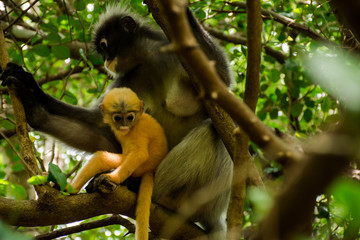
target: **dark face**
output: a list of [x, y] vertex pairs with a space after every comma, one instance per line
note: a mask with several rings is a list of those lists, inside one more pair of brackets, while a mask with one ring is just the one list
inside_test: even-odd
[[96, 51], [102, 56], [105, 62], [105, 67], [110, 71], [114, 73], [119, 73], [126, 72], [133, 68], [139, 61], [134, 56], [136, 51], [134, 46], [136, 41], [137, 35], [138, 25], [132, 17], [124, 15], [114, 15], [99, 26], [95, 34], [94, 42]]
[[125, 133], [127, 133], [134, 125], [136, 121], [137, 117], [137, 113], [135, 111], [133, 112], [129, 112], [119, 113], [121, 112], [116, 113], [112, 113], [112, 118], [114, 126], [116, 126], [118, 131]]
[[124, 135], [128, 133], [136, 124], [138, 120], [141, 116], [143, 112], [143, 104], [141, 101], [139, 107], [134, 108], [134, 106], [130, 107], [126, 104], [126, 103], [122, 102], [119, 104], [112, 104], [111, 108], [105, 107], [103, 104], [99, 106], [104, 117], [106, 123], [107, 123], [112, 127], [113, 131], [119, 132], [120, 133]]

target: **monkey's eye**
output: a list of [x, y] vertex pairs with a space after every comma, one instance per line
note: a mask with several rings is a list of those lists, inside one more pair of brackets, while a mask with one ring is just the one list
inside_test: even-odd
[[100, 41], [100, 45], [99, 43], [101, 49], [104, 50], [106, 50], [108, 45], [107, 40], [104, 38], [103, 37]]
[[123, 117], [121, 114], [113, 114], [112, 117], [113, 121], [116, 122], [122, 121]]
[[130, 121], [134, 121], [135, 119], [135, 113], [132, 112], [127, 115], [127, 120]]

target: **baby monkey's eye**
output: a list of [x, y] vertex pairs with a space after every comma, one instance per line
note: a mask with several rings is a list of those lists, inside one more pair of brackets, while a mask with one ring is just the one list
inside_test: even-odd
[[100, 41], [100, 47], [102, 50], [106, 50], [108, 45], [107, 40], [104, 38], [103, 37]]
[[123, 117], [121, 114], [113, 114], [112, 117], [113, 121], [116, 122], [122, 121]]
[[127, 120], [130, 121], [134, 121], [135, 117], [135, 113], [132, 112], [127, 115]]

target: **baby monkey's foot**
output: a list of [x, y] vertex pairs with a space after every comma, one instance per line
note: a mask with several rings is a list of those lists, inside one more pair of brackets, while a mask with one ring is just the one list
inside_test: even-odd
[[118, 185], [112, 181], [110, 179], [108, 175], [104, 174], [103, 174], [96, 178], [94, 183], [95, 191], [103, 193], [110, 193], [114, 191]]

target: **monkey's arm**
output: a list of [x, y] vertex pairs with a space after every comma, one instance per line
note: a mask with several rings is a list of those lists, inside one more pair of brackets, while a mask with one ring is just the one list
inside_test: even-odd
[[[141, 167], [146, 161], [150, 161], [149, 156], [148, 148], [149, 142], [145, 136], [141, 139], [134, 139], [134, 143], [126, 146], [124, 146], [124, 160], [121, 165], [117, 167], [114, 171], [108, 174], [104, 175], [109, 176], [110, 180], [118, 184], [122, 183], [126, 179], [130, 176], [135, 172], [135, 177], [142, 176], [141, 171]], [[136, 144], [135, 141], [136, 140]]]
[[17, 92], [23, 103], [29, 125], [35, 129], [52, 135], [70, 145], [76, 148], [91, 152], [102, 150], [117, 152], [121, 149], [120, 146], [114, 137], [109, 128], [102, 124], [102, 116], [99, 109], [87, 109], [64, 103], [54, 98], [47, 94], [40, 88], [31, 74], [23, 70], [21, 66], [13, 63], [9, 63], [0, 78], [4, 87], [13, 83]]
[[122, 154], [119, 154], [102, 151], [98, 151], [100, 152], [96, 152], [86, 165], [82, 167], [78, 174], [76, 176], [73, 180], [71, 185], [73, 189], [77, 192], [81, 190], [81, 189], [87, 181], [91, 179], [95, 174], [107, 171], [116, 168], [122, 164], [124, 159]]

